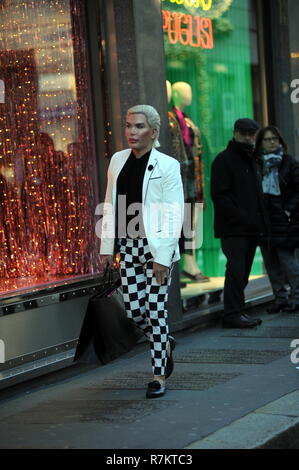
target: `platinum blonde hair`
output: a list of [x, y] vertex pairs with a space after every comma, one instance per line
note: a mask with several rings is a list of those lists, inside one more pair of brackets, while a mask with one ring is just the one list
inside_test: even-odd
[[151, 128], [156, 130], [157, 132], [156, 138], [154, 139], [153, 144], [153, 148], [161, 147], [160, 146], [160, 144], [158, 140], [160, 132], [161, 121], [160, 116], [156, 109], [153, 107], [149, 105], [136, 105], [127, 110], [127, 114], [141, 114], [145, 115], [146, 118], [148, 123]]

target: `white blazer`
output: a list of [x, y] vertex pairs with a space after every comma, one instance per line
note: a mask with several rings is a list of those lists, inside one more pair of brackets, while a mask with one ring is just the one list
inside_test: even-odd
[[[173, 158], [156, 150], [152, 149], [144, 175], [142, 190], [142, 216], [146, 237], [155, 262], [170, 267], [172, 263], [180, 259], [178, 243], [184, 219], [184, 197], [179, 162]], [[114, 251], [115, 235], [115, 223], [117, 188], [117, 179], [119, 174], [131, 153], [131, 148], [113, 154], [109, 165], [107, 185], [105, 200], [101, 211], [95, 213], [103, 215], [100, 225], [99, 233], [101, 240], [100, 254], [112, 255]]]

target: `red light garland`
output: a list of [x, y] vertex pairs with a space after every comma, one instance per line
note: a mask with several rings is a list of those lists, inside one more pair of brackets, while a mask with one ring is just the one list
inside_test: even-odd
[[8, 278], [21, 279], [12, 286], [44, 283], [62, 277], [93, 273], [98, 271], [98, 249], [94, 229], [95, 189], [93, 151], [90, 135], [90, 112], [88, 105], [87, 63], [83, 29], [84, 14], [81, 1], [50, 0], [37, 2], [13, 0], [0, 10], [0, 63], [1, 67], [0, 78], [5, 84], [5, 103], [0, 103], [0, 193], [1, 197], [0, 214], [0, 286], [9, 285]]

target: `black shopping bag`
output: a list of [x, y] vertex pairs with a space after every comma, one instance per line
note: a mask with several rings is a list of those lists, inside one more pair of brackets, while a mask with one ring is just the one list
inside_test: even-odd
[[89, 363], [101, 363], [105, 364], [113, 360], [132, 349], [142, 335], [141, 331], [132, 320], [127, 317], [124, 305], [120, 286], [121, 282], [119, 278], [118, 280], [108, 284], [102, 293], [96, 295], [90, 298], [77, 345], [74, 361]]

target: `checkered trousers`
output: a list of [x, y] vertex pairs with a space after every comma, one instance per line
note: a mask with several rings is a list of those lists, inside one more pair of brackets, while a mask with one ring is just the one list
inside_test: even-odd
[[128, 317], [132, 319], [148, 338], [150, 342], [153, 374], [157, 376], [165, 375], [166, 357], [166, 353], [168, 338], [167, 307], [168, 289], [171, 279], [171, 273], [169, 273], [168, 280], [162, 285], [158, 284], [153, 272], [153, 258], [146, 238], [136, 239], [124, 238], [119, 240], [120, 266], [124, 303]]

